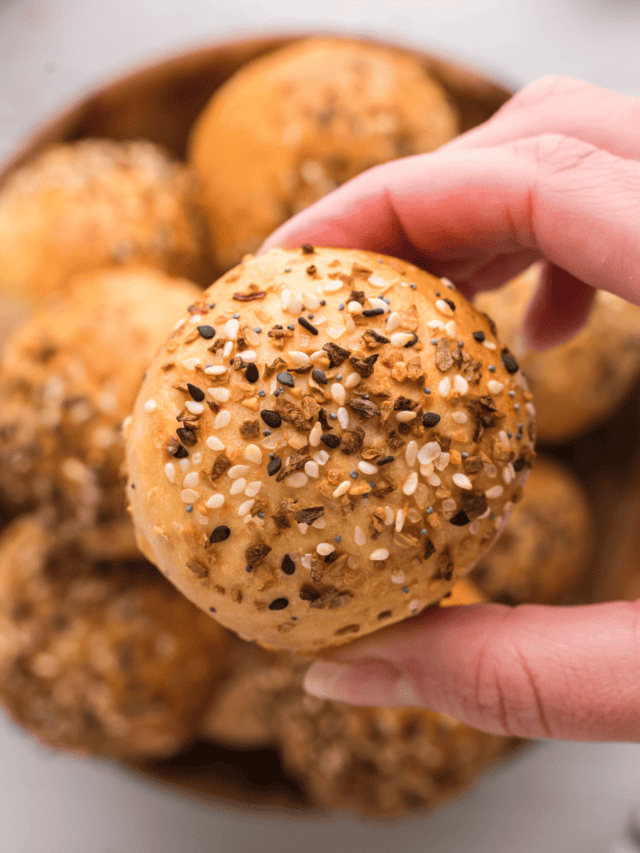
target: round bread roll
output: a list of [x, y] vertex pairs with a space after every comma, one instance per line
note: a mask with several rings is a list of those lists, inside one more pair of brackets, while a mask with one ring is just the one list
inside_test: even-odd
[[61, 545], [39, 516], [22, 516], [0, 536], [0, 700], [15, 721], [52, 747], [122, 758], [166, 757], [178, 751], [193, 737], [223, 669], [226, 646], [225, 631], [202, 614], [146, 563], [86, 564], [72, 544]]
[[429, 76], [418, 60], [396, 49], [340, 39], [315, 38], [295, 43], [248, 63], [215, 93], [194, 127], [190, 142], [190, 159], [202, 180], [204, 205], [207, 211], [215, 245], [213, 254], [224, 270], [239, 262], [245, 253], [255, 251], [271, 231], [295, 213], [369, 167], [397, 158], [434, 150], [458, 134], [458, 116], [441, 85]]
[[587, 496], [581, 483], [571, 471], [553, 458], [538, 456], [535, 461], [521, 501], [517, 503], [509, 520], [495, 544], [482, 558], [472, 573], [472, 577], [491, 600], [512, 604], [525, 603], [552, 604], [562, 603], [570, 593], [574, 592], [581, 577], [585, 575], [593, 543], [593, 521]]
[[164, 150], [149, 142], [120, 142], [86, 139], [75, 143], [54, 146], [11, 175], [0, 192], [0, 292], [40, 305], [66, 288], [69, 277], [108, 265], [138, 262], [206, 284], [211, 280], [209, 264], [204, 255], [206, 221], [198, 205], [199, 181], [186, 166], [171, 161]]
[[295, 251], [273, 250], [238, 266], [203, 294], [198, 315], [186, 315], [147, 373], [128, 431], [129, 496], [141, 550], [192, 600], [241, 637], [264, 646], [314, 654], [415, 614], [440, 598], [469, 571], [496, 536], [520, 491], [533, 455], [534, 411], [515, 358], [497, 342], [490, 324], [445, 280], [437, 279], [407, 263], [361, 251], [303, 248]]
[[539, 282], [540, 268], [536, 265], [499, 289], [478, 295], [474, 304], [495, 321], [500, 336], [517, 358], [530, 384], [536, 408], [539, 440], [554, 443], [571, 440], [609, 417], [630, 391], [640, 372], [640, 308], [604, 291], [598, 291], [590, 317], [585, 327], [571, 341], [546, 351], [531, 351], [525, 342], [522, 329], [526, 309]]
[[73, 280], [73, 294], [32, 316], [7, 344], [0, 366], [0, 495], [17, 510], [50, 502], [58, 506], [60, 517], [84, 529], [89, 549], [102, 559], [122, 553], [137, 554], [132, 528], [125, 506], [124, 479], [121, 471], [124, 455], [121, 421], [130, 413], [145, 370], [161, 343], [165, 340], [181, 311], [201, 295], [199, 289], [185, 280], [168, 278], [162, 272], [141, 268], [101, 270]]

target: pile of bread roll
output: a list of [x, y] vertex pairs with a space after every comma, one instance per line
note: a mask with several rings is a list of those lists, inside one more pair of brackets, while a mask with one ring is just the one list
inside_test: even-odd
[[358, 251], [308, 245], [251, 256], [268, 234], [292, 214], [372, 165], [442, 146], [459, 132], [456, 105], [415, 58], [395, 49], [339, 39], [317, 38], [294, 43], [249, 63], [217, 90], [192, 129], [187, 163], [175, 162], [154, 143], [88, 139], [52, 147], [10, 175], [0, 192], [1, 298], [24, 303], [3, 346], [0, 373], [0, 704], [16, 723], [51, 747], [124, 760], [157, 762], [206, 741], [241, 750], [272, 748], [313, 804], [387, 818], [425, 807], [471, 783], [512, 742], [423, 709], [363, 709], [305, 696], [301, 677], [313, 657], [433, 606], [465, 606], [482, 601], [556, 603], [578, 601], [593, 552], [593, 519], [588, 496], [577, 475], [551, 455], [534, 453], [535, 434], [545, 445], [574, 442], [617, 410], [640, 374], [640, 310], [601, 292], [587, 327], [570, 343], [544, 353], [527, 351], [519, 327], [539, 273], [535, 268], [471, 306], [451, 284], [399, 260]]

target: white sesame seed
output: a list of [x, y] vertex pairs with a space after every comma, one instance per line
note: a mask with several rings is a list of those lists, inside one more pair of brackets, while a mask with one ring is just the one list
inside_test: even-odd
[[462, 394], [468, 393], [469, 389], [469, 385], [466, 379], [459, 374], [455, 374], [453, 385], [455, 390]]
[[332, 397], [339, 405], [343, 405], [346, 401], [346, 392], [344, 386], [337, 382], [331, 385], [330, 392]]
[[463, 424], [468, 421], [468, 417], [466, 413], [462, 411], [456, 411], [451, 414], [452, 420], [459, 424]]
[[355, 331], [356, 328], [355, 323], [351, 315], [348, 315], [345, 320], [345, 323], [347, 331], [351, 333]]
[[388, 313], [390, 309], [388, 304], [382, 299], [378, 297], [368, 297], [367, 301], [372, 310], [382, 310], [386, 313]]
[[401, 507], [396, 514], [395, 525], [395, 529], [398, 533], [402, 531], [404, 525], [405, 519], [405, 512]]
[[391, 335], [390, 340], [391, 345], [395, 347], [404, 347], [408, 343], [414, 339], [414, 335], [412, 333], [402, 332], [396, 332]]
[[447, 316], [454, 316], [454, 311], [448, 303], [442, 299], [438, 299], [435, 304], [437, 309], [443, 314]]
[[531, 418], [535, 418], [535, 408], [532, 403], [528, 402], [525, 405], [525, 409], [527, 413]]
[[452, 478], [452, 482], [461, 489], [470, 490], [474, 487], [471, 481], [465, 474], [461, 473], [455, 473]]
[[322, 434], [322, 427], [321, 422], [317, 421], [312, 428], [309, 434], [309, 444], [313, 447], [317, 447], [320, 443], [321, 438]]
[[438, 386], [439, 393], [441, 397], [446, 398], [448, 397], [451, 390], [451, 379], [447, 376], [441, 380]]
[[377, 287], [386, 287], [388, 284], [387, 280], [375, 274], [371, 274], [367, 279], [370, 284]]
[[405, 457], [407, 464], [411, 467], [415, 464], [417, 456], [418, 449], [418, 445], [415, 440], [411, 440], [407, 446], [405, 452]]
[[361, 377], [358, 373], [354, 372], [347, 377], [344, 383], [345, 387], [348, 389], [354, 388], [360, 381]]
[[354, 300], [347, 303], [347, 310], [352, 314], [360, 314], [363, 310], [363, 305], [359, 302]]
[[341, 280], [337, 280], [328, 282], [324, 285], [323, 290], [326, 293], [336, 292], [342, 288], [343, 284]]
[[239, 329], [239, 323], [237, 319], [232, 318], [226, 322], [223, 328], [223, 333], [225, 337], [229, 340], [236, 340], [238, 335]]
[[505, 466], [502, 470], [502, 474], [505, 484], [509, 485], [511, 482], [513, 478], [508, 466]]
[[328, 361], [328, 357], [326, 352], [322, 350], [317, 350], [310, 355], [310, 361], [314, 364], [324, 360]]
[[496, 499], [500, 497], [503, 493], [503, 487], [500, 485], [495, 485], [485, 491], [485, 494], [488, 499]]
[[196, 501], [199, 497], [199, 493], [191, 489], [184, 489], [181, 493], [181, 499], [185, 504], [191, 504]]
[[231, 416], [230, 412], [226, 411], [220, 411], [216, 416], [213, 422], [213, 429], [221, 429], [227, 427], [231, 421]]
[[205, 368], [204, 373], [210, 375], [224, 375], [228, 370], [227, 366], [219, 365], [213, 365]]
[[376, 474], [378, 470], [377, 466], [365, 461], [360, 461], [357, 466], [359, 470], [363, 473], [367, 475], [371, 475]]
[[451, 280], [445, 277], [441, 277], [441, 281], [443, 285], [449, 289], [455, 289], [455, 286]]
[[246, 478], [240, 477], [233, 481], [229, 490], [231, 495], [235, 495], [243, 493], [247, 485]]
[[304, 293], [303, 296], [305, 308], [310, 311], [316, 311], [320, 306], [320, 301], [314, 294]]
[[285, 308], [291, 295], [291, 290], [288, 288], [284, 288], [281, 292], [281, 300], [283, 309]]
[[309, 525], [304, 523], [296, 522], [300, 531], [303, 535], [307, 533], [309, 526]]
[[335, 547], [329, 543], [319, 543], [316, 548], [317, 553], [322, 556], [327, 556], [335, 551]]
[[207, 508], [214, 509], [220, 508], [224, 504], [225, 500], [224, 495], [219, 493], [215, 493], [206, 501], [205, 505]]
[[494, 525], [496, 530], [500, 530], [502, 526], [503, 522], [503, 517], [501, 516], [496, 516], [494, 520]]
[[223, 348], [222, 355], [224, 359], [228, 358], [233, 350], [234, 345], [233, 341], [227, 341]]
[[191, 455], [191, 462], [193, 466], [197, 466], [201, 464], [203, 455], [202, 452], [198, 452]]
[[329, 461], [330, 456], [327, 451], [321, 450], [315, 454], [313, 458], [317, 462], [319, 466], [325, 465], [327, 461]]
[[386, 505], [384, 508], [385, 514], [385, 526], [389, 526], [393, 523], [395, 518], [395, 514], [393, 510], [390, 506]]
[[318, 518], [310, 525], [316, 529], [325, 529], [326, 525], [326, 520], [323, 518]]
[[414, 599], [410, 601], [408, 606], [411, 613], [414, 614], [419, 610], [421, 606], [421, 602], [417, 599]]
[[490, 393], [496, 395], [500, 393], [505, 388], [504, 384], [496, 380], [492, 379], [487, 382], [487, 387]]
[[257, 358], [257, 352], [253, 350], [245, 350], [244, 352], [240, 353], [240, 357], [243, 363], [247, 363], [254, 362]]
[[185, 402], [185, 407], [190, 414], [197, 415], [201, 415], [204, 411], [204, 406], [202, 403], [189, 400]]
[[417, 458], [421, 465], [425, 465], [432, 462], [440, 456], [442, 451], [438, 442], [434, 441], [425, 444], [417, 453]]
[[415, 491], [417, 487], [418, 483], [418, 473], [414, 471], [415, 472], [411, 472], [404, 482], [402, 489], [403, 493], [408, 496], [412, 495]]
[[417, 417], [417, 412], [407, 411], [402, 410], [395, 413], [396, 419], [400, 422], [404, 423], [409, 422], [413, 420]]
[[399, 585], [405, 582], [406, 577], [404, 571], [398, 571], [398, 572], [391, 574], [390, 578], [392, 582]]
[[253, 463], [259, 466], [262, 462], [262, 452], [259, 446], [255, 444], [249, 444], [245, 449], [244, 458]]
[[165, 465], [164, 469], [166, 478], [171, 484], [175, 484], [176, 474], [175, 467], [173, 463], [170, 462]]
[[371, 561], [382, 561], [386, 560], [389, 556], [389, 551], [384, 548], [380, 548], [375, 550], [368, 556]]
[[492, 350], [496, 350], [497, 349], [496, 344], [488, 340], [485, 340], [482, 345], [488, 349]]
[[157, 407], [156, 400], [150, 399], [145, 402], [144, 407], [145, 412], [150, 413], [156, 411]]
[[228, 401], [230, 396], [230, 390], [227, 388], [210, 388], [206, 390], [212, 398], [217, 402], [221, 402], [223, 403]]
[[189, 458], [184, 458], [177, 461], [182, 472], [182, 473], [186, 473], [189, 469], [191, 464]]
[[225, 449], [225, 445], [218, 438], [214, 436], [209, 436], [206, 441], [206, 446], [212, 450], [217, 451], [221, 451]]
[[238, 508], [238, 515], [243, 516], [249, 513], [255, 502], [255, 499], [249, 499], [241, 504]]
[[446, 328], [442, 320], [435, 319], [427, 322], [427, 327], [432, 330], [437, 330]]
[[250, 346], [255, 347], [259, 347], [261, 342], [260, 336], [250, 328], [245, 327], [242, 331], [242, 335]]
[[400, 314], [397, 312], [392, 312], [387, 319], [385, 328], [388, 333], [390, 333], [397, 329], [400, 324], [401, 320]]
[[346, 327], [342, 326], [343, 327], [333, 326], [327, 328], [327, 335], [334, 340], [338, 339], [344, 335], [346, 331]]
[[428, 475], [427, 474], [426, 479], [428, 484], [433, 487], [436, 488], [441, 485], [441, 479], [436, 473], [432, 473]]
[[302, 556], [301, 560], [301, 564], [304, 568], [309, 569], [311, 568], [311, 564], [312, 556], [311, 554], [306, 554]]
[[346, 494], [351, 486], [351, 480], [345, 480], [335, 489], [332, 495], [333, 498], [338, 498]]
[[498, 436], [501, 443], [507, 445], [509, 444], [509, 437], [506, 431], [504, 430], [500, 430]]
[[366, 542], [367, 537], [363, 529], [357, 524], [354, 529], [354, 540], [356, 544], [360, 547], [364, 546]]
[[488, 477], [493, 478], [497, 477], [497, 467], [490, 463], [484, 462], [484, 470]]
[[292, 488], [302, 488], [307, 485], [308, 481], [308, 477], [305, 473], [301, 472], [296, 472], [287, 477], [285, 481], [287, 485]]
[[303, 302], [302, 295], [298, 293], [292, 293], [287, 301], [286, 310], [295, 316], [297, 316], [302, 312], [303, 308]]
[[349, 427], [349, 414], [346, 408], [342, 406], [340, 406], [337, 413], [338, 421], [342, 429], [345, 430]]
[[232, 466], [228, 470], [228, 475], [230, 479], [236, 479], [250, 472], [250, 466], [242, 464]]
[[194, 370], [196, 366], [200, 366], [201, 362], [200, 358], [196, 357], [192, 357], [183, 360], [180, 364], [188, 370]]
[[289, 351], [288, 354], [290, 360], [294, 366], [299, 367], [305, 366], [310, 364], [310, 360], [309, 356], [305, 353], [301, 351]]
[[449, 464], [450, 460], [450, 452], [442, 452], [436, 460], [434, 460], [434, 464], [435, 468], [439, 471], [443, 471]]
[[471, 535], [476, 535], [480, 532], [481, 528], [481, 522], [478, 518], [472, 522], [468, 525], [468, 530]]
[[202, 321], [202, 316], [197, 314], [191, 316], [190, 322], [194, 325], [196, 325]]
[[315, 479], [319, 477], [319, 467], [317, 463], [313, 461], [309, 461], [305, 463], [304, 472], [310, 477]]
[[452, 338], [456, 338], [456, 326], [455, 321], [451, 320], [445, 324], [445, 331], [448, 336]]
[[252, 481], [245, 487], [244, 493], [249, 497], [256, 497], [260, 491], [262, 487], [262, 481]]
[[183, 480], [183, 484], [182, 484], [184, 488], [195, 488], [199, 481], [199, 473], [195, 471], [187, 473]]

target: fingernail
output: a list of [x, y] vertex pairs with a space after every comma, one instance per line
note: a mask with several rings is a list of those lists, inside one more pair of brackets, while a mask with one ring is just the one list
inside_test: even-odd
[[406, 706], [419, 706], [423, 704], [415, 689], [408, 679], [402, 678], [397, 683], [395, 693], [395, 697], [399, 705]]
[[338, 681], [345, 676], [353, 669], [353, 665], [334, 662], [326, 662], [321, 661], [313, 663], [307, 672], [304, 679], [304, 689], [309, 694], [323, 699], [327, 698], [331, 699], [336, 698], [335, 694]]
[[314, 663], [307, 672], [304, 683], [304, 689], [310, 694], [320, 698], [359, 705], [387, 707], [416, 706], [423, 704], [411, 683], [401, 671], [390, 663], [383, 660], [367, 660], [351, 663], [322, 661]]

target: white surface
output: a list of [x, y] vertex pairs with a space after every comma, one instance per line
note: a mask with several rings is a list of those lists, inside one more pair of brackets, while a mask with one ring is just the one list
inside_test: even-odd
[[[640, 746], [544, 744], [494, 774], [463, 801], [397, 828], [383, 828], [340, 819], [283, 821], [249, 813], [232, 814], [159, 790], [112, 767], [53, 756], [35, 745], [7, 723], [0, 720], [0, 853], [270, 853], [344, 851], [379, 853], [396, 850], [406, 853], [552, 853], [603, 853], [640, 797]], [[268, 0], [47, 0], [43, 2], [0, 0], [0, 159], [22, 139], [23, 135], [61, 106], [110, 75], [166, 51], [232, 34], [271, 29], [324, 28], [373, 33], [422, 45], [490, 70], [499, 78], [519, 85], [547, 73], [566, 73], [621, 91], [640, 95], [640, 2], [625, 0], [402, 0], [387, 3], [374, 0], [324, 0], [317, 4]], [[632, 849], [622, 841], [617, 850]]]

